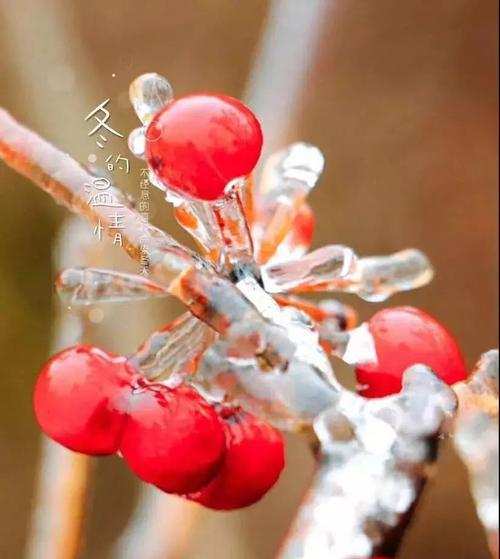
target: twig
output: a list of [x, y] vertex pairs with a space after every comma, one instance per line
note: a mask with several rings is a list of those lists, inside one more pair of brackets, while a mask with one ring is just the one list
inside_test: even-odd
[[[4, 110], [0, 108], [0, 157], [12, 168], [51, 195], [56, 202], [96, 224], [100, 222], [106, 228], [111, 224], [117, 207], [92, 206], [88, 203], [85, 185], [92, 185], [94, 177], [67, 154], [59, 150], [17, 122]], [[119, 211], [123, 216], [122, 237], [125, 250], [133, 259], [140, 261], [142, 252], [141, 243], [147, 243], [151, 274], [166, 287], [179, 272], [197, 263], [193, 254], [178, 243], [170, 236], [146, 222], [130, 207], [120, 190], [111, 186], [109, 191], [122, 206]]]

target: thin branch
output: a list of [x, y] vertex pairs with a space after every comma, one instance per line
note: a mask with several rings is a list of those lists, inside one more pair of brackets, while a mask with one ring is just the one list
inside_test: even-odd
[[[100, 224], [107, 229], [113, 222], [113, 216], [117, 211], [117, 207], [93, 206], [88, 203], [88, 195], [85, 185], [91, 187], [95, 178], [67, 154], [59, 150], [33, 132], [21, 125], [4, 110], [0, 108], [0, 157], [12, 168], [51, 195], [57, 203], [61, 204], [95, 224]], [[108, 191], [121, 206], [119, 210], [123, 218], [123, 227], [121, 231], [124, 249], [134, 259], [139, 261], [143, 252], [141, 245], [147, 245], [151, 274], [166, 287], [182, 271], [197, 263], [193, 254], [168, 235], [142, 219], [138, 213], [132, 209], [119, 189], [111, 186]]]

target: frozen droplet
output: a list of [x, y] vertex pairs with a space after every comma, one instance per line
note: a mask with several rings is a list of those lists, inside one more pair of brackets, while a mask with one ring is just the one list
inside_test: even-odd
[[153, 297], [164, 296], [168, 294], [163, 288], [139, 275], [130, 274], [95, 268], [69, 268], [60, 273], [56, 280], [55, 287], [62, 301], [68, 304], [87, 305], [98, 303], [117, 302], [142, 299]]
[[146, 140], [145, 139], [145, 131], [144, 127], [138, 127], [130, 132], [128, 139], [128, 146], [130, 150], [136, 157], [141, 159], [145, 159]]
[[146, 126], [150, 123], [156, 113], [173, 99], [173, 90], [167, 79], [155, 73], [147, 73], [141, 75], [132, 82], [129, 88], [129, 98], [140, 121]]
[[293, 290], [301, 291], [325, 289], [331, 289], [333, 285], [342, 285], [355, 272], [357, 259], [352, 249], [339, 245], [328, 245], [312, 252], [299, 259], [265, 266], [262, 269], [262, 277], [266, 290], [271, 293], [276, 293]]

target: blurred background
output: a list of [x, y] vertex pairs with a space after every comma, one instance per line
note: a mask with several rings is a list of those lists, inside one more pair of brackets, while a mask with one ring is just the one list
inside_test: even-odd
[[[497, 175], [498, 117], [497, 107], [498, 9], [497, 0], [357, 0], [189, 0], [107, 0], [0, 0], [0, 105], [84, 163], [96, 147], [84, 117], [103, 100], [109, 98], [113, 127], [126, 134], [138, 124], [128, 101], [128, 84], [138, 75], [152, 70], [168, 77], [177, 95], [206, 89], [248, 99], [263, 119], [267, 150], [298, 139], [318, 144], [328, 160], [325, 175], [310, 200], [317, 215], [316, 247], [333, 241], [351, 246], [361, 255], [390, 253], [406, 247], [418, 247], [428, 254], [437, 271], [435, 281], [423, 290], [394, 297], [389, 303], [418, 305], [446, 323], [459, 340], [470, 367], [482, 352], [498, 345]], [[0, 163], [0, 347], [2, 358], [0, 421], [0, 558], [23, 558], [32, 516], [37, 467], [41, 438], [32, 413], [31, 395], [36, 374], [52, 349], [57, 304], [52, 287], [56, 269], [52, 260], [53, 242], [66, 213], [46, 195]], [[303, 440], [288, 437], [288, 468], [276, 488], [259, 505], [230, 515], [203, 511], [179, 559], [271, 559], [313, 472], [313, 464]], [[400, 554], [401, 559], [487, 559], [488, 553], [467, 487], [465, 470], [447, 445], [440, 458], [437, 479], [428, 487]], [[116, 457], [94, 464], [83, 558], [96, 559], [109, 557], [133, 510], [140, 487]], [[142, 303], [102, 309], [102, 319], [95, 327], [95, 340], [112, 351], [130, 352], [155, 328], [163, 325], [182, 310], [173, 302], [162, 305]], [[151, 192], [150, 220], [187, 242], [158, 193]], [[116, 249], [96, 240], [98, 259], [106, 266], [136, 270]], [[133, 161], [130, 176], [114, 176], [133, 196], [138, 196], [140, 163]], [[379, 307], [348, 298], [365, 319]], [[125, 140], [115, 139], [114, 153], [127, 151]]]

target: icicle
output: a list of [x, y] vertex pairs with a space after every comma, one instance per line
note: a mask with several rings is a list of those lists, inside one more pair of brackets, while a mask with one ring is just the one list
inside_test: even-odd
[[168, 292], [160, 286], [138, 275], [118, 272], [111, 270], [92, 268], [69, 268], [60, 273], [56, 279], [55, 286], [62, 301], [69, 305], [88, 305], [100, 303], [129, 301], [149, 298], [167, 296]]

